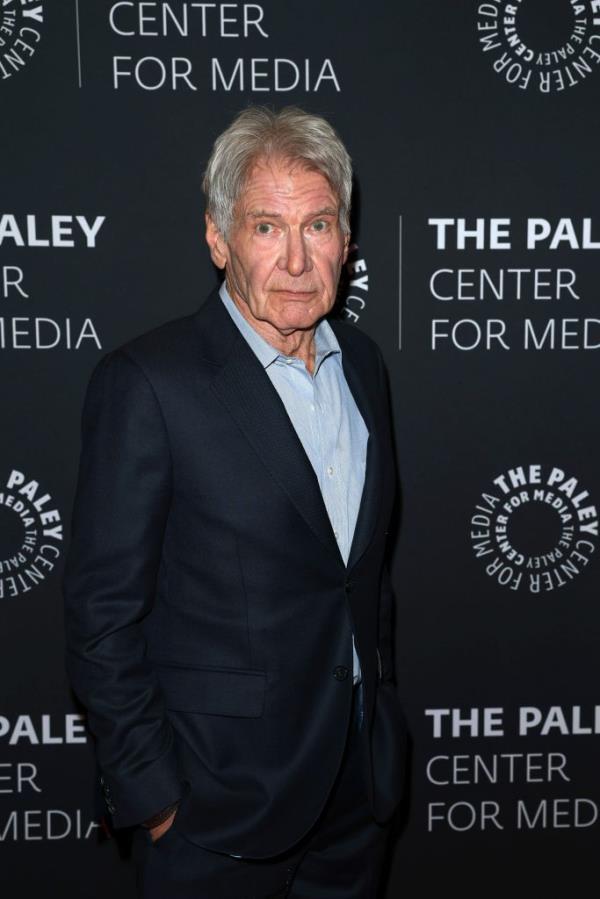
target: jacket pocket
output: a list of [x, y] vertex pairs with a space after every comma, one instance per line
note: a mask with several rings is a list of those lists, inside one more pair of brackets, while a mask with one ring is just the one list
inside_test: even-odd
[[174, 711], [251, 718], [261, 717], [263, 713], [266, 687], [266, 672], [256, 669], [235, 669], [211, 667], [182, 667], [157, 663], [156, 668], [167, 708]]

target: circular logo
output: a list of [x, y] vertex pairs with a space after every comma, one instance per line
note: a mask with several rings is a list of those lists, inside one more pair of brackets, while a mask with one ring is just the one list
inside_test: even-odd
[[0, 82], [7, 80], [20, 71], [26, 66], [34, 54], [41, 39], [41, 27], [43, 23], [43, 3], [39, 0], [7, 0], [0, 4]]
[[477, 21], [477, 32], [480, 45], [498, 76], [511, 85], [522, 90], [534, 89], [543, 94], [559, 92], [576, 86], [592, 75], [600, 60], [600, 0], [555, 0], [551, 3], [546, 0], [493, 0], [478, 4]]
[[56, 508], [51, 496], [41, 488], [39, 482], [26, 476], [24, 472], [13, 468], [0, 490], [0, 533], [2, 537], [0, 548], [0, 600], [27, 593], [45, 580], [55, 567], [61, 552], [63, 539], [63, 527], [60, 514]]
[[481, 493], [470, 522], [470, 537], [475, 554], [484, 564], [486, 574], [500, 585], [514, 591], [522, 590], [535, 594], [548, 592], [567, 585], [585, 569], [595, 552], [598, 538], [598, 514], [587, 489], [580, 485], [579, 480], [560, 468], [533, 464], [513, 468], [494, 478], [490, 490]]
[[361, 255], [359, 245], [354, 243], [350, 245], [347, 260], [343, 271], [339, 289], [340, 301], [340, 314], [350, 321], [356, 323], [366, 306], [369, 287], [369, 278], [366, 261]]

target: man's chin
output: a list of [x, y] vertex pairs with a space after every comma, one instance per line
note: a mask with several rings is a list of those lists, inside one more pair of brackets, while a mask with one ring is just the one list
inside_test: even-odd
[[320, 312], [318, 315], [314, 314], [310, 315], [292, 314], [282, 315], [274, 322], [275, 326], [280, 333], [284, 334], [299, 330], [309, 330], [314, 328], [324, 313]]
[[278, 308], [276, 312], [273, 316], [273, 320], [277, 322], [276, 327], [282, 331], [286, 329], [292, 330], [303, 329], [309, 329], [315, 326], [322, 317], [327, 314], [328, 310], [327, 304], [318, 302], [316, 303], [310, 303], [309, 299], [304, 300], [290, 299], [292, 300], [278, 303]]

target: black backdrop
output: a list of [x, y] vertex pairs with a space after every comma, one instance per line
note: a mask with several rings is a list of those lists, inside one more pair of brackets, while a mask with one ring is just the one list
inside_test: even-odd
[[329, 117], [349, 145], [357, 175], [354, 241], [344, 315], [380, 342], [392, 383], [402, 503], [393, 569], [397, 598], [397, 675], [414, 742], [411, 792], [390, 860], [387, 896], [537, 896], [588, 895], [582, 884], [594, 881], [599, 819], [598, 575], [597, 350], [600, 346], [597, 281], [600, 226], [597, 204], [600, 2], [565, 0], [381, 2], [266, 0], [259, 4], [72, 0], [6, 0], [0, 10], [0, 99], [2, 111], [0, 241], [0, 339], [2, 440], [0, 446], [0, 650], [3, 663], [0, 709], [0, 848], [3, 880], [24, 895], [131, 896], [134, 871], [117, 841], [103, 839], [94, 822], [92, 750], [64, 674], [60, 584], [79, 448], [80, 408], [89, 373], [100, 355], [154, 325], [196, 309], [216, 279], [202, 239], [201, 176], [213, 138], [248, 103], [296, 104]]

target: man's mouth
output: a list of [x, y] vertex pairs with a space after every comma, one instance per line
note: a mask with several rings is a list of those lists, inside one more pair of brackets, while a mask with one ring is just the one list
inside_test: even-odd
[[300, 290], [296, 289], [274, 288], [271, 292], [295, 299], [301, 300], [301, 299], [314, 296], [316, 291], [313, 289], [308, 289]]

